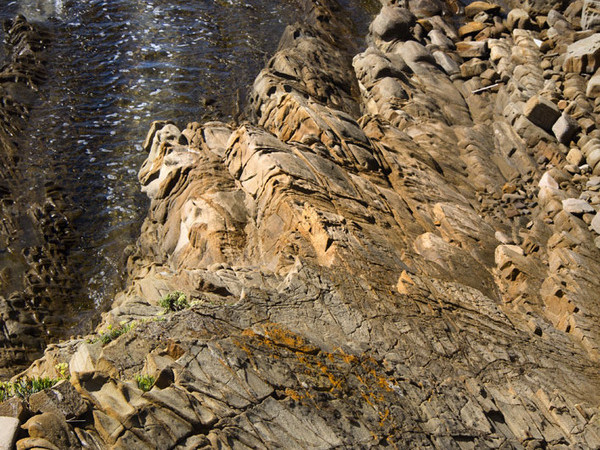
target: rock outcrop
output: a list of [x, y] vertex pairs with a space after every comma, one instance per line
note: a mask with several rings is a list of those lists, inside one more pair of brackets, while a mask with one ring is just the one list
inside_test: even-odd
[[[341, 28], [339, 7], [333, 0], [310, 3], [306, 22], [288, 28], [274, 57], [256, 79], [250, 103], [252, 121], [237, 126], [215, 122], [190, 124], [183, 130], [168, 122], [154, 122], [143, 147], [149, 154], [138, 176], [152, 204], [130, 263], [130, 287], [117, 297], [99, 332], [121, 329], [114, 340], [77, 339], [52, 346], [24, 373], [29, 376], [57, 376], [57, 363], [68, 363], [71, 377], [58, 388], [70, 402], [57, 406], [52, 393], [26, 406], [24, 433], [16, 448], [373, 448], [600, 448], [600, 236], [600, 134], [596, 128], [599, 103], [585, 92], [591, 73], [570, 69], [568, 48], [591, 36], [580, 28], [582, 1], [564, 5], [530, 1], [504, 18], [498, 6], [475, 1], [466, 13], [477, 24], [458, 30], [446, 14], [455, 6], [435, 1], [387, 2], [373, 23], [365, 52], [354, 55], [333, 36]], [[187, 301], [162, 316], [161, 299], [174, 292]], [[150, 390], [141, 389], [140, 374], [154, 381]]]

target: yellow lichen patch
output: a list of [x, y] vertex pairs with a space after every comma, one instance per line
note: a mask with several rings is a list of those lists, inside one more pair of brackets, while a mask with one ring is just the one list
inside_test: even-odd
[[286, 388], [285, 393], [286, 396], [296, 401], [299, 401], [305, 398], [305, 396], [298, 392], [292, 389], [288, 388]]
[[252, 329], [246, 328], [248, 329], [244, 329], [241, 334], [246, 337], [255, 337], [257, 336], [256, 331], [255, 333]]
[[262, 325], [264, 336], [270, 340], [276, 345], [285, 347], [291, 350], [298, 351], [309, 354], [315, 354], [319, 352], [319, 348], [311, 344], [305, 339], [289, 330], [284, 328], [280, 325], [275, 323], [268, 323]]
[[389, 408], [386, 408], [384, 412], [379, 412], [380, 418], [381, 419], [379, 424], [380, 426], [384, 426], [385, 421], [388, 419], [390, 412]]

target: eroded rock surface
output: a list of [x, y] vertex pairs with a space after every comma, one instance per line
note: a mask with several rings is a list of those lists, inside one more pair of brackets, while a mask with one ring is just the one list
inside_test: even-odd
[[[482, 24], [460, 34], [446, 14], [453, 6], [431, 1], [386, 4], [374, 22], [366, 51], [353, 55], [330, 34], [340, 27], [336, 5], [319, 2], [308, 8], [311, 19], [286, 31], [278, 52], [256, 80], [251, 100], [253, 121], [237, 126], [214, 122], [190, 124], [183, 130], [168, 122], [154, 122], [144, 146], [149, 155], [138, 176], [152, 202], [136, 251], [129, 260], [131, 286], [117, 298], [101, 329], [135, 321], [137, 326], [109, 343], [76, 340], [53, 346], [26, 373], [56, 376], [56, 363], [68, 363], [79, 412], [66, 414], [56, 407], [33, 415], [25, 425], [30, 436], [18, 441], [17, 447], [156, 448], [572, 448], [600, 448], [600, 257], [598, 227], [600, 158], [596, 100], [585, 95], [589, 73], [565, 71], [565, 50], [580, 38], [581, 1], [564, 8], [550, 2], [527, 2], [503, 19], [499, 6], [476, 2], [467, 15]], [[160, 299], [175, 290], [185, 293], [193, 306], [161, 317]], [[145, 393], [134, 380], [139, 373], [154, 376], [154, 386]], [[568, 138], [554, 126], [562, 118], [573, 127]]]

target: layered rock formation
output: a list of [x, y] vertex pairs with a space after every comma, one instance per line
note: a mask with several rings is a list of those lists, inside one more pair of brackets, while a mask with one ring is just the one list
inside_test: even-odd
[[[257, 78], [251, 98], [251, 121], [237, 126], [220, 123], [190, 123], [183, 131], [170, 122], [154, 122], [143, 147], [150, 153], [138, 176], [152, 203], [136, 249], [129, 260], [131, 286], [117, 298], [99, 333], [135, 322], [136, 326], [108, 343], [83, 338], [52, 346], [25, 374], [57, 376], [57, 363], [68, 363], [71, 379], [25, 404], [14, 399], [0, 408], [26, 422], [17, 448], [371, 448], [600, 448], [599, 277], [600, 133], [597, 129], [595, 30], [581, 30], [582, 1], [563, 6], [533, 1], [504, 15], [498, 6], [476, 1], [464, 9], [467, 21], [457, 28], [448, 5], [430, 0], [386, 3], [372, 23], [368, 49], [355, 55], [337, 38], [345, 27], [339, 5], [332, 0], [309, 3], [305, 22], [288, 28], [275, 55]], [[160, 299], [176, 291], [183, 292], [192, 307], [161, 316]], [[154, 386], [145, 393], [134, 380], [139, 374], [155, 377]]]

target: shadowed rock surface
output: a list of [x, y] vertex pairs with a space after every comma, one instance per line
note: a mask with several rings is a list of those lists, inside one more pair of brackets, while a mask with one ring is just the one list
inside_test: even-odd
[[[600, 218], [600, 133], [596, 130], [598, 102], [591, 93], [596, 47], [582, 45], [594, 32], [580, 30], [583, 2], [561, 3], [526, 2], [504, 16], [498, 6], [475, 1], [457, 23], [450, 19], [457, 5], [431, 1], [387, 2], [371, 28], [367, 50], [357, 55], [350, 44], [336, 39], [348, 24], [339, 19], [339, 6], [333, 1], [308, 3], [305, 21], [286, 30], [278, 51], [257, 78], [250, 101], [252, 121], [236, 127], [217, 122], [188, 124], [183, 130], [168, 122], [154, 122], [143, 147], [149, 154], [138, 176], [151, 204], [135, 253], [129, 258], [130, 284], [103, 319], [102, 336], [128, 322], [136, 325], [111, 341], [80, 339], [54, 345], [25, 372], [30, 376], [57, 376], [57, 363], [68, 363], [71, 379], [26, 404], [25, 414], [4, 402], [4, 413], [27, 421], [17, 448], [437, 448], [600, 448], [600, 327]], [[162, 315], [160, 300], [174, 291], [184, 292], [192, 307]], [[140, 373], [154, 377], [153, 387], [145, 393], [134, 380]], [[70, 402], [53, 403], [55, 389]], [[463, 28], [466, 19], [482, 24]]]

